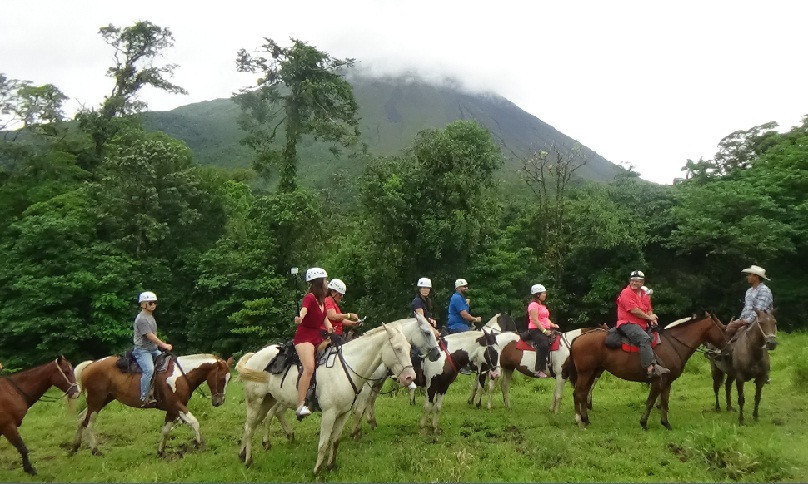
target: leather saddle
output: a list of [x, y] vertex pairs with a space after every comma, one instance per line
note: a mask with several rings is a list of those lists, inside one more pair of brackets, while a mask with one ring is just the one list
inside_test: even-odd
[[[130, 349], [124, 354], [119, 356], [116, 365], [122, 373], [131, 373], [133, 374], [142, 373], [142, 370], [133, 355], [133, 351]], [[155, 373], [162, 373], [167, 371], [172, 356], [168, 353], [162, 353], [159, 355], [153, 357], [154, 367], [155, 365]]]
[[[639, 352], [639, 348], [631, 343], [631, 342], [618, 328], [614, 327], [609, 329], [606, 337], [604, 341], [605, 346], [612, 349], [617, 349], [619, 348], [626, 352], [634, 353]], [[651, 347], [654, 348], [661, 343], [661, 338], [658, 332], [656, 331], [650, 333], [651, 339]]]

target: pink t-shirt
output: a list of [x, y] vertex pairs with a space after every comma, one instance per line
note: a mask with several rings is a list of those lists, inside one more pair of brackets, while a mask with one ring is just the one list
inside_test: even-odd
[[645, 330], [648, 326], [648, 322], [629, 312], [634, 308], [638, 308], [644, 312], [649, 313], [653, 312], [650, 298], [645, 291], [640, 290], [639, 294], [633, 290], [629, 283], [621, 292], [617, 300], [617, 327], [627, 323], [632, 323], [638, 325]]
[[[325, 300], [324, 308], [327, 315], [328, 309], [334, 309], [338, 315], [342, 313], [339, 307], [332, 297], [328, 296]], [[330, 321], [335, 333], [339, 335], [343, 335], [343, 320], [340, 319], [336, 320], [329, 318], [329, 322]], [[324, 323], [322, 329], [326, 330]]]
[[[546, 306], [535, 301], [532, 301], [528, 307], [528, 329], [552, 329], [553, 325], [549, 318], [550, 313]], [[538, 314], [538, 321], [533, 319], [530, 314], [531, 310], [536, 310]]]

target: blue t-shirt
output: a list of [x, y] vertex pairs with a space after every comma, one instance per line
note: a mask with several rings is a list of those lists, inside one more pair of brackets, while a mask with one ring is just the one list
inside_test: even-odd
[[412, 314], [413, 318], [414, 317], [416, 309], [422, 309], [425, 317], [429, 320], [432, 316], [431, 312], [427, 306], [425, 301], [419, 296], [416, 296], [411, 304]]
[[447, 328], [450, 332], [455, 332], [466, 331], [470, 329], [469, 323], [464, 320], [460, 314], [463, 310], [469, 312], [469, 307], [465, 300], [464, 296], [460, 292], [455, 292], [451, 297], [449, 305]]

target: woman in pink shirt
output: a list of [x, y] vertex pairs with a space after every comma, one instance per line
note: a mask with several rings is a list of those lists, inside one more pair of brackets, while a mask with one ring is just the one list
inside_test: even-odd
[[544, 303], [546, 299], [546, 288], [541, 284], [536, 284], [531, 287], [532, 300], [527, 309], [528, 319], [528, 333], [534, 344], [536, 351], [535, 376], [539, 378], [546, 378], [546, 365], [549, 352], [549, 337], [552, 331], [559, 327], [549, 319], [549, 311]]

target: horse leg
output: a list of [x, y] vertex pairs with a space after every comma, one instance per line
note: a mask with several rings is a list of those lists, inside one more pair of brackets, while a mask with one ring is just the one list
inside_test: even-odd
[[318, 447], [317, 458], [313, 471], [315, 475], [319, 474], [325, 457], [330, 450], [332, 433], [333, 428], [337, 417], [336, 410], [332, 408], [323, 411], [322, 415]]
[[25, 472], [31, 475], [35, 475], [37, 474], [36, 470], [29, 461], [28, 450], [21, 437], [16, 426], [13, 422], [9, 421], [3, 428], [1, 432], [18, 451], [21, 457], [23, 468]]
[[725, 383], [725, 390], [726, 394], [725, 398], [726, 402], [726, 411], [730, 412], [736, 410], [732, 407], [731, 398], [731, 394], [732, 384], [735, 379], [728, 374], [727, 373]]
[[350, 415], [350, 412], [346, 412], [336, 418], [332, 431], [331, 442], [331, 446], [329, 456], [327, 463], [327, 469], [331, 470], [335, 468], [338, 449], [344, 427]]
[[651, 411], [661, 391], [662, 382], [661, 378], [651, 383], [649, 395], [646, 401], [646, 409], [640, 421], [641, 427], [645, 430], [647, 430], [647, 421]]
[[374, 430], [377, 426], [377, 423], [375, 415], [375, 403], [378, 397], [379, 393], [381, 389], [381, 384], [380, 386], [371, 388], [371, 393], [369, 398], [367, 407], [366, 412], [366, 419], [370, 427]]
[[161, 430], [161, 439], [158, 445], [157, 454], [159, 457], [163, 457], [168, 436], [173, 427], [174, 423], [176, 417], [173, 418], [169, 417], [169, 413], [166, 414], [164, 425]]
[[745, 401], [744, 388], [744, 381], [739, 377], [735, 379], [738, 396], [737, 396], [739, 411], [739, 425], [743, 425], [744, 423], [743, 409]]
[[439, 416], [445, 394], [440, 392], [436, 397], [435, 405], [433, 407], [433, 419], [432, 423], [433, 431], [436, 435], [437, 434], [441, 433], [439, 426]]
[[195, 442], [197, 449], [203, 445], [203, 441], [200, 429], [199, 423], [195, 416], [186, 408], [185, 410], [179, 412], [179, 418], [185, 423], [191, 427], [194, 432], [195, 438]]
[[663, 386], [660, 397], [659, 397], [661, 405], [660, 407], [661, 413], [661, 424], [668, 430], [672, 430], [672, 427], [669, 422], [667, 417], [668, 413], [669, 398], [670, 394], [671, 387], [671, 383], [667, 381], [667, 384]]
[[286, 412], [286, 408], [281, 406], [280, 403], [276, 403], [276, 407], [273, 413], [277, 418], [284, 432], [288, 442], [294, 441], [295, 437], [294, 430], [285, 417]]
[[719, 392], [721, 387], [724, 380], [724, 375], [722, 371], [713, 363], [711, 365], [711, 374], [713, 382], [713, 387], [715, 398], [715, 409], [716, 413], [721, 411], [719, 400]]
[[755, 405], [753, 413], [753, 417], [757, 422], [759, 415], [759, 406], [761, 398], [762, 389], [768, 376], [763, 375], [759, 376], [755, 379], [756, 390], [755, 397]]
[[[511, 404], [510, 400], [509, 391], [513, 376], [513, 370], [503, 370], [502, 380], [501, 384], [501, 388], [503, 396], [504, 405], [507, 409], [511, 409]], [[495, 384], [492, 380], [491, 385]]]
[[592, 373], [584, 374], [586, 373], [579, 372], [577, 378], [573, 395], [574, 395], [574, 402], [576, 422], [580, 428], [585, 428], [589, 424], [588, 413], [586, 402], [587, 397], [590, 391], [591, 386], [594, 381], [594, 374]]
[[[467, 401], [468, 404], [473, 405], [476, 403], [477, 408], [481, 408], [482, 396], [481, 392], [484, 387], [485, 383], [485, 372], [478, 372], [473, 380], [470, 395]], [[478, 393], [480, 395], [479, 402], [477, 399]]]
[[79, 448], [82, 441], [83, 431], [87, 424], [87, 415], [89, 408], [89, 406], [79, 414], [77, 430], [72, 443], [69, 455], [74, 455]]
[[420, 420], [419, 425], [423, 434], [426, 430], [427, 420], [433, 409], [434, 403], [434, 396], [432, 397], [429, 396], [429, 389], [427, 389], [427, 394], [424, 400], [424, 404], [422, 414]]
[[560, 368], [554, 370], [556, 374], [556, 381], [554, 393], [552, 402], [550, 406], [550, 411], [557, 414], [560, 410], [561, 402], [563, 395], [563, 389], [566, 379], [562, 377], [561, 373]]
[[493, 408], [492, 403], [492, 396], [495, 389], [496, 384], [495, 380], [489, 379], [488, 378], [487, 387], [487, 409], [490, 410]]
[[265, 437], [267, 445], [269, 445], [268, 435], [269, 425], [273, 414], [266, 415], [272, 403], [268, 395], [263, 398], [259, 399], [248, 399], [246, 402], [247, 412], [239, 457], [249, 468], [252, 462], [251, 454], [252, 440], [253, 433], [255, 428], [263, 419], [267, 422], [264, 428], [266, 433]]

